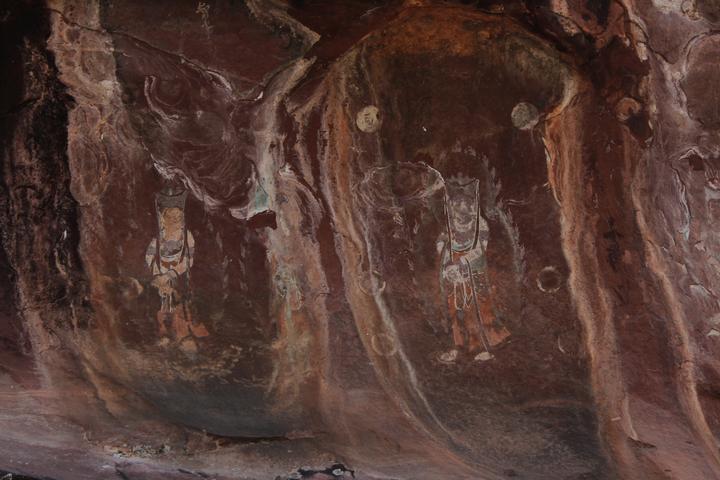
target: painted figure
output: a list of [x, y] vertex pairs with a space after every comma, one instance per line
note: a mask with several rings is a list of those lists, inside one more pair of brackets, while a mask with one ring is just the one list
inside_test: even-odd
[[447, 297], [449, 318], [454, 347], [439, 356], [439, 360], [445, 363], [454, 363], [462, 350], [472, 356], [474, 360], [485, 361], [493, 358], [491, 350], [510, 336], [510, 332], [496, 318], [493, 310], [486, 261], [486, 251], [489, 234], [488, 224], [481, 214], [479, 192], [479, 183], [478, 179], [457, 178], [446, 181], [446, 206], [447, 232], [441, 236], [437, 246], [442, 253], [442, 281]]
[[190, 298], [190, 270], [193, 260], [195, 242], [191, 232], [187, 229], [185, 219], [185, 203], [188, 191], [180, 187], [165, 187], [156, 197], [156, 210], [158, 229], [157, 235], [150, 243], [146, 251], [146, 261], [153, 275], [152, 285], [157, 289], [161, 299], [161, 306], [156, 315], [160, 334], [166, 340], [168, 335], [181, 342], [192, 334], [195, 338], [208, 336], [208, 330], [201, 324], [197, 324], [192, 320]]

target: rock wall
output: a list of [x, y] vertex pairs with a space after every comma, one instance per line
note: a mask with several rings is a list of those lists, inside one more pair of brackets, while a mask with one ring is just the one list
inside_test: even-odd
[[0, 114], [3, 153], [0, 336], [4, 346], [0, 403], [6, 411], [0, 436], [0, 471], [40, 478], [355, 478], [702, 479], [720, 477], [717, 343], [720, 335], [714, 220], [720, 213], [719, 146], [720, 6], [711, 1], [484, 0], [471, 2], [350, 0], [169, 2], [48, 0], [13, 2], [1, 8], [3, 65], [9, 71]]

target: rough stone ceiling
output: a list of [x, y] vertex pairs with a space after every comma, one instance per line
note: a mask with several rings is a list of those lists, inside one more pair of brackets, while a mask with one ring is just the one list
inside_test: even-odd
[[0, 4], [0, 135], [3, 170], [0, 185], [0, 476], [4, 479], [414, 479], [692, 480], [720, 478], [720, 230], [720, 84], [720, 3], [716, 0], [220, 0], [203, 2], [180, 0], [9, 0]]

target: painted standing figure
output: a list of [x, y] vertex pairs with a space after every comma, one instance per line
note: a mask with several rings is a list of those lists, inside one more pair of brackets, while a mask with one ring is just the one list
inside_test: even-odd
[[156, 210], [158, 226], [157, 236], [151, 241], [146, 251], [146, 261], [153, 274], [152, 285], [157, 289], [161, 299], [161, 309], [156, 313], [160, 334], [165, 340], [169, 333], [175, 340], [180, 341], [192, 335], [196, 337], [204, 337], [209, 334], [204, 325], [195, 323], [192, 318], [190, 300], [190, 270], [193, 260], [195, 242], [191, 232], [187, 229], [185, 219], [185, 203], [188, 191], [180, 187], [166, 187], [156, 195]]
[[485, 361], [493, 358], [491, 349], [509, 337], [510, 333], [497, 319], [493, 310], [486, 261], [486, 251], [489, 234], [488, 224], [481, 214], [479, 192], [479, 179], [456, 178], [446, 181], [446, 198], [445, 202], [447, 225], [447, 232], [442, 235], [438, 245], [442, 253], [442, 281], [447, 297], [449, 317], [454, 347], [439, 356], [439, 360], [445, 363], [452, 363], [456, 361], [461, 351], [467, 352], [477, 361]]

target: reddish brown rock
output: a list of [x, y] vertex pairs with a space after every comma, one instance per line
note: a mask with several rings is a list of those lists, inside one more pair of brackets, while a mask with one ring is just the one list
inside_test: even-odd
[[0, 407], [0, 472], [30, 478], [405, 479], [702, 479], [719, 477], [720, 305], [715, 223], [720, 216], [717, 1], [492, 0], [468, 2], [347, 0], [178, 2], [27, 0], [0, 6], [2, 63], [7, 74], [0, 104], [3, 159], [0, 274]]

